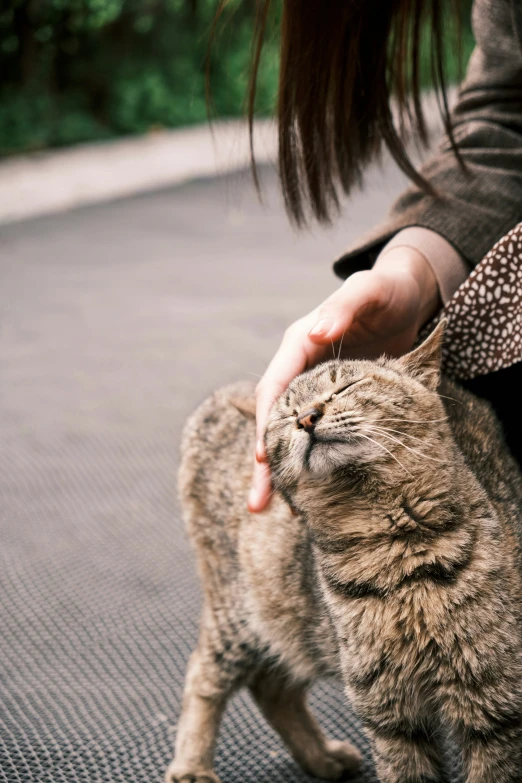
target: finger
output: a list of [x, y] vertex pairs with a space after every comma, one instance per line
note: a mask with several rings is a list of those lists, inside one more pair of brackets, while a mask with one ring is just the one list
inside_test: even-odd
[[361, 313], [379, 306], [383, 299], [383, 293], [377, 277], [364, 272], [353, 275], [333, 294], [319, 308], [317, 321], [309, 333], [309, 338], [316, 344], [324, 344], [341, 339], [345, 333], [349, 331], [354, 322]]
[[307, 333], [313, 321], [309, 317], [299, 322], [288, 329], [278, 350], [268, 367], [262, 379], [258, 385], [256, 393], [256, 412], [257, 446], [258, 458], [265, 459], [264, 442], [264, 435], [269, 412], [274, 402], [284, 391], [292, 380], [298, 375], [320, 359], [325, 352], [322, 348], [314, 345], [308, 340]]
[[250, 512], [257, 513], [265, 509], [269, 502], [272, 492], [272, 488], [269, 468], [267, 464], [255, 461], [254, 466], [253, 479], [252, 486], [249, 493], [247, 505]]

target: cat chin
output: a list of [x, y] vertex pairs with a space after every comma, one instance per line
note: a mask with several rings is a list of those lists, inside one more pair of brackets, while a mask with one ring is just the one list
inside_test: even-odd
[[314, 444], [308, 455], [306, 467], [309, 473], [313, 475], [325, 476], [330, 474], [336, 469], [350, 465], [356, 466], [367, 462], [375, 457], [375, 449], [370, 445], [358, 442], [347, 442], [323, 443], [319, 442]]

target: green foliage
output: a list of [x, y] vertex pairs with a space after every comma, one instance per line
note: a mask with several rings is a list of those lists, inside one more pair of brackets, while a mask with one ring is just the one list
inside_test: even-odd
[[[205, 66], [211, 27], [218, 0], [28, 0], [14, 0], [7, 11], [0, 11], [0, 155], [126, 134], [142, 133], [161, 127], [173, 127], [204, 121], [207, 116], [205, 94]], [[211, 53], [209, 67], [216, 113], [223, 116], [235, 116], [242, 112], [250, 54], [252, 21], [255, 0], [232, 0], [226, 9]], [[269, 40], [260, 75], [260, 111], [271, 112], [277, 79], [277, 41]]]
[[[142, 133], [162, 127], [174, 127], [204, 121], [207, 117], [205, 93], [205, 63], [217, 0], [11, 0], [9, 8], [0, 12], [0, 155], [128, 134]], [[218, 31], [210, 53], [209, 69], [215, 113], [220, 116], [236, 116], [243, 113], [251, 49], [252, 24], [257, 0], [229, 0], [218, 26]], [[277, 19], [273, 19], [273, 30], [269, 31], [259, 74], [257, 111], [265, 116], [273, 111], [277, 81], [278, 62]]]

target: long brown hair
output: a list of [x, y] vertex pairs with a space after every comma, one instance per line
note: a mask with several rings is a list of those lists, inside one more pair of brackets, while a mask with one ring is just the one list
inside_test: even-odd
[[[367, 164], [378, 157], [384, 145], [407, 176], [422, 189], [433, 193], [431, 186], [416, 170], [406, 149], [408, 134], [426, 145], [428, 133], [421, 103], [421, 48], [430, 47], [431, 82], [438, 97], [440, 110], [454, 151], [458, 155], [451, 128], [445, 84], [444, 59], [448, 19], [459, 32], [461, 0], [283, 0], [281, 29], [280, 70], [277, 112], [279, 135], [279, 172], [287, 211], [295, 223], [304, 225], [311, 216], [326, 223], [338, 209], [340, 192], [348, 193], [360, 181]], [[248, 113], [253, 154], [252, 136], [257, 77], [272, 0], [257, 0], [252, 62], [248, 95]], [[392, 94], [395, 98], [397, 115], [394, 120], [391, 102]], [[255, 161], [252, 153], [253, 171], [257, 181]]]

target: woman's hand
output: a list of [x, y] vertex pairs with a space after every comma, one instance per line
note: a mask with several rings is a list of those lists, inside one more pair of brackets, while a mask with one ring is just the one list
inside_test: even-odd
[[411, 349], [421, 326], [437, 312], [441, 304], [436, 279], [432, 270], [422, 254], [410, 247], [395, 247], [378, 258], [372, 270], [355, 273], [319, 307], [295, 322], [287, 329], [281, 344], [256, 389], [256, 414], [257, 440], [253, 484], [248, 501], [250, 511], [259, 512], [268, 505], [271, 489], [270, 473], [266, 460], [264, 434], [269, 411], [274, 401], [297, 375], [315, 365], [332, 357], [332, 345], [345, 358], [375, 358], [385, 353], [391, 356], [399, 356]]

